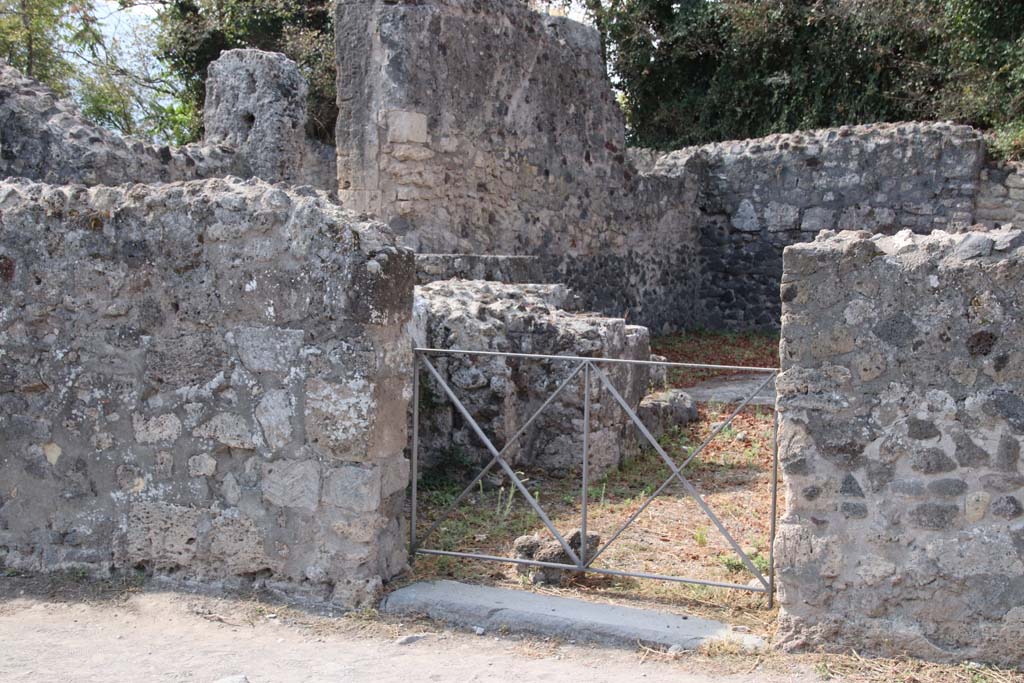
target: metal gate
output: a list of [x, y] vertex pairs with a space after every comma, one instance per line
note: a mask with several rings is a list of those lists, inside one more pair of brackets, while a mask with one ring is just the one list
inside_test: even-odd
[[[683, 472], [688, 464], [695, 459], [778, 374], [778, 369], [699, 364], [517, 353], [415, 348], [412, 434], [410, 554], [439, 555], [535, 566], [597, 574], [679, 582], [767, 594], [769, 609], [774, 603], [774, 562], [773, 551], [776, 523], [778, 479], [778, 415], [773, 411], [768, 576], [764, 575], [733, 537]], [[602, 366], [623, 364], [745, 372], [763, 374], [766, 378], [679, 464], [670, 457], [614, 385]], [[594, 563], [620, 536], [674, 481], [678, 481], [728, 543], [747, 569], [757, 580], [757, 585], [746, 585], [692, 578], [592, 567]], [[670, 470], [670, 475], [594, 554], [587, 556], [587, 540], [589, 468], [588, 445], [591, 421], [591, 377], [597, 378]], [[577, 554], [505, 458], [510, 448], [580, 373], [583, 377], [583, 429], [581, 463], [581, 489], [580, 548]], [[571, 372], [541, 406], [516, 432], [500, 450], [496, 448], [432, 362], [431, 356], [485, 356], [541, 360], [563, 361], [573, 364]], [[501, 469], [560, 545], [573, 564], [565, 564], [427, 548], [424, 544], [458, 506], [496, 465]], [[491, 456], [489, 463], [454, 500], [421, 538], [417, 538], [420, 366], [426, 369]]]

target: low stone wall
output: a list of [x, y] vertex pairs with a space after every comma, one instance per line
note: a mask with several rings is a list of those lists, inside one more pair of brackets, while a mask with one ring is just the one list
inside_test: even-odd
[[782, 250], [790, 244], [811, 240], [823, 229], [860, 229], [889, 234], [907, 228], [922, 233], [972, 224], [986, 148], [980, 133], [972, 128], [943, 123], [903, 123], [848, 127], [771, 136], [760, 139], [720, 143], [677, 151], [652, 159], [640, 157], [650, 176], [695, 177], [699, 187], [699, 317], [703, 326], [714, 329], [777, 328], [779, 312], [778, 289], [782, 271]]
[[1024, 422], [1024, 232], [1003, 230], [987, 233], [875, 236], [865, 232], [822, 233], [816, 241], [786, 248], [782, 292], [782, 368], [779, 379], [780, 451], [788, 503], [776, 541], [782, 645], [793, 648], [812, 647], [953, 661], [972, 660], [1018, 666], [1024, 664], [1024, 484], [1019, 461]]
[[371, 603], [382, 582], [405, 566], [401, 508], [409, 469], [403, 454], [411, 372], [411, 341], [406, 327], [411, 312], [414, 271], [413, 254], [397, 248], [382, 225], [358, 220], [318, 193], [283, 190], [260, 181], [229, 180], [84, 189], [11, 181], [0, 183], [0, 550], [0, 565], [27, 570], [144, 568], [177, 577], [238, 581], [259, 578], [280, 589], [349, 607]]
[[1024, 163], [1011, 163], [990, 164], [982, 171], [980, 189], [975, 203], [974, 222], [992, 227], [1008, 223], [1024, 227]]
[[[562, 285], [513, 285], [491, 282], [451, 280], [416, 287], [415, 338], [421, 347], [650, 360], [649, 334], [646, 328], [627, 325], [623, 320], [567, 311], [574, 306], [572, 293]], [[553, 393], [575, 367], [571, 362], [463, 355], [431, 355], [433, 363], [499, 450]], [[583, 402], [582, 375], [554, 401], [507, 453], [507, 460], [515, 466], [561, 476], [577, 473], [581, 467]], [[421, 456], [424, 469], [458, 462], [468, 472], [489, 462], [491, 456], [426, 370], [421, 371]], [[636, 450], [639, 440], [629, 418], [595, 376], [591, 384], [591, 430], [589, 438], [590, 471], [595, 477], [615, 467]], [[643, 366], [618, 365], [606, 368], [610, 379], [633, 409], [637, 408], [652, 384], [652, 374]]]
[[489, 255], [473, 254], [416, 254], [417, 284], [425, 284], [441, 280], [458, 279], [492, 281], [511, 284], [528, 283], [541, 284], [554, 282], [555, 269], [542, 258], [534, 256]]

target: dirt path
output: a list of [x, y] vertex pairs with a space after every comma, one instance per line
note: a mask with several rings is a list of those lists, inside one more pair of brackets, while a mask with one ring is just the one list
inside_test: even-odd
[[[213, 598], [173, 592], [137, 591], [125, 595], [79, 596], [72, 600], [48, 598], [51, 593], [20, 589], [18, 579], [0, 578], [0, 681], [187, 681], [208, 682], [243, 673], [251, 683], [313, 681], [561, 681], [616, 682], [637, 680], [679, 683], [741, 683], [816, 680], [809, 670], [799, 667], [787, 672], [754, 671], [750, 659], [741, 664], [743, 671], [729, 673], [711, 659], [672, 661], [656, 654], [445, 631], [424, 623], [406, 624], [386, 623], [369, 615], [342, 618], [318, 615], [246, 599]], [[423, 633], [425, 637], [411, 644], [398, 644], [399, 637]]]

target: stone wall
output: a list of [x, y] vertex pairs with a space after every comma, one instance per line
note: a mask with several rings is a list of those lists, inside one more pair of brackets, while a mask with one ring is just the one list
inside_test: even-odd
[[340, 119], [338, 125], [339, 195], [349, 207], [379, 216], [397, 232], [404, 244], [423, 252], [538, 256], [555, 265], [559, 278], [580, 294], [587, 307], [664, 332], [682, 328], [756, 329], [778, 327], [782, 249], [811, 238], [820, 230], [854, 228], [890, 234], [906, 227], [918, 232], [1014, 218], [1024, 212], [1016, 170], [985, 169], [986, 151], [979, 131], [946, 123], [881, 124], [816, 131], [686, 149], [666, 154], [625, 149], [625, 129], [604, 70], [598, 35], [591, 27], [533, 12], [520, 0], [343, 0], [337, 4]]
[[1019, 340], [1024, 332], [1024, 232], [1001, 230], [987, 233], [873, 236], [866, 232], [821, 233], [816, 241], [787, 248], [784, 256], [781, 374], [779, 380], [780, 452], [788, 504], [776, 540], [782, 645], [795, 648], [810, 646], [880, 655], [908, 654], [931, 659], [1024, 665], [1024, 480], [1019, 463], [1024, 429], [1024, 356]]
[[[435, 282], [415, 288], [415, 339], [421, 347], [650, 360], [649, 332], [645, 327], [627, 325], [624, 320], [571, 311], [577, 305], [571, 292], [562, 285], [508, 284], [493, 282], [452, 280]], [[577, 364], [558, 361], [470, 355], [430, 355], [430, 359], [499, 450], [561, 385]], [[514, 467], [557, 475], [578, 474], [582, 460], [583, 378], [582, 374], [545, 411], [505, 455]], [[424, 469], [457, 463], [472, 474], [492, 458], [436, 382], [424, 369], [421, 373], [421, 456]], [[617, 466], [637, 450], [639, 439], [627, 415], [595, 376], [591, 383], [591, 429], [589, 437], [590, 472], [596, 477]], [[646, 366], [618, 365], [604, 367], [611, 381], [635, 411], [649, 390], [653, 375]]]
[[580, 222], [601, 198], [593, 195], [598, 178], [611, 187], [621, 182], [624, 170], [625, 125], [606, 78], [597, 32], [576, 22], [533, 12], [520, 0], [450, 0], [383, 2], [379, 0], [342, 0], [337, 6], [340, 113], [338, 131], [340, 198], [357, 210], [366, 210], [389, 222], [418, 251], [506, 254], [528, 253], [563, 229], [566, 217]]
[[685, 149], [645, 161], [648, 176], [695, 176], [699, 187], [700, 318], [703, 326], [715, 329], [769, 328], [778, 326], [782, 250], [788, 245], [813, 239], [820, 230], [862, 229], [891, 234], [905, 227], [923, 233], [971, 224], [986, 150], [980, 133], [971, 128], [942, 123], [881, 124], [806, 132]]
[[333, 193], [337, 184], [333, 149], [305, 139], [307, 86], [296, 65], [282, 55], [254, 50], [231, 50], [211, 64], [207, 81], [206, 136], [204, 142], [179, 148], [149, 144], [133, 138], [124, 138], [82, 118], [72, 104], [59, 98], [51, 90], [0, 61], [0, 178], [19, 177], [55, 184], [110, 185], [183, 181], [228, 176], [259, 177], [269, 181], [311, 185]]
[[520, 256], [476, 254], [416, 254], [417, 284], [425, 284], [436, 281], [454, 279], [492, 281], [512, 284], [521, 283], [531, 283], [538, 284], [551, 283], [556, 277], [555, 269], [542, 258], [534, 256]]
[[1009, 223], [1019, 226], [1024, 226], [1024, 164], [1020, 163], [988, 164], [982, 172], [979, 192], [976, 199], [974, 216], [975, 222], [991, 227]]
[[414, 270], [412, 253], [396, 248], [384, 226], [356, 219], [320, 194], [230, 179], [115, 187], [52, 186], [23, 181], [0, 182], [0, 544], [0, 565], [26, 570], [144, 568], [184, 578], [235, 581], [258, 578], [285, 591], [333, 600], [342, 607], [369, 604], [383, 580], [403, 569], [406, 553], [399, 520], [409, 468], [403, 454], [411, 372], [411, 345], [406, 326], [411, 312]]

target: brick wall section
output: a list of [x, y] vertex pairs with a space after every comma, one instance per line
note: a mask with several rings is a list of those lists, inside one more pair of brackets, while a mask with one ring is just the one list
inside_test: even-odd
[[881, 655], [903, 654], [948, 661], [974, 660], [1020, 666], [1024, 661], [1024, 485], [1019, 456], [1024, 432], [1024, 355], [1019, 341], [1024, 331], [1024, 232], [1001, 230], [987, 233], [878, 236], [865, 232], [821, 233], [815, 241], [786, 248], [784, 259], [781, 357], [784, 371], [779, 379], [780, 449], [787, 504], [776, 543], [782, 645], [794, 648], [809, 646]]

